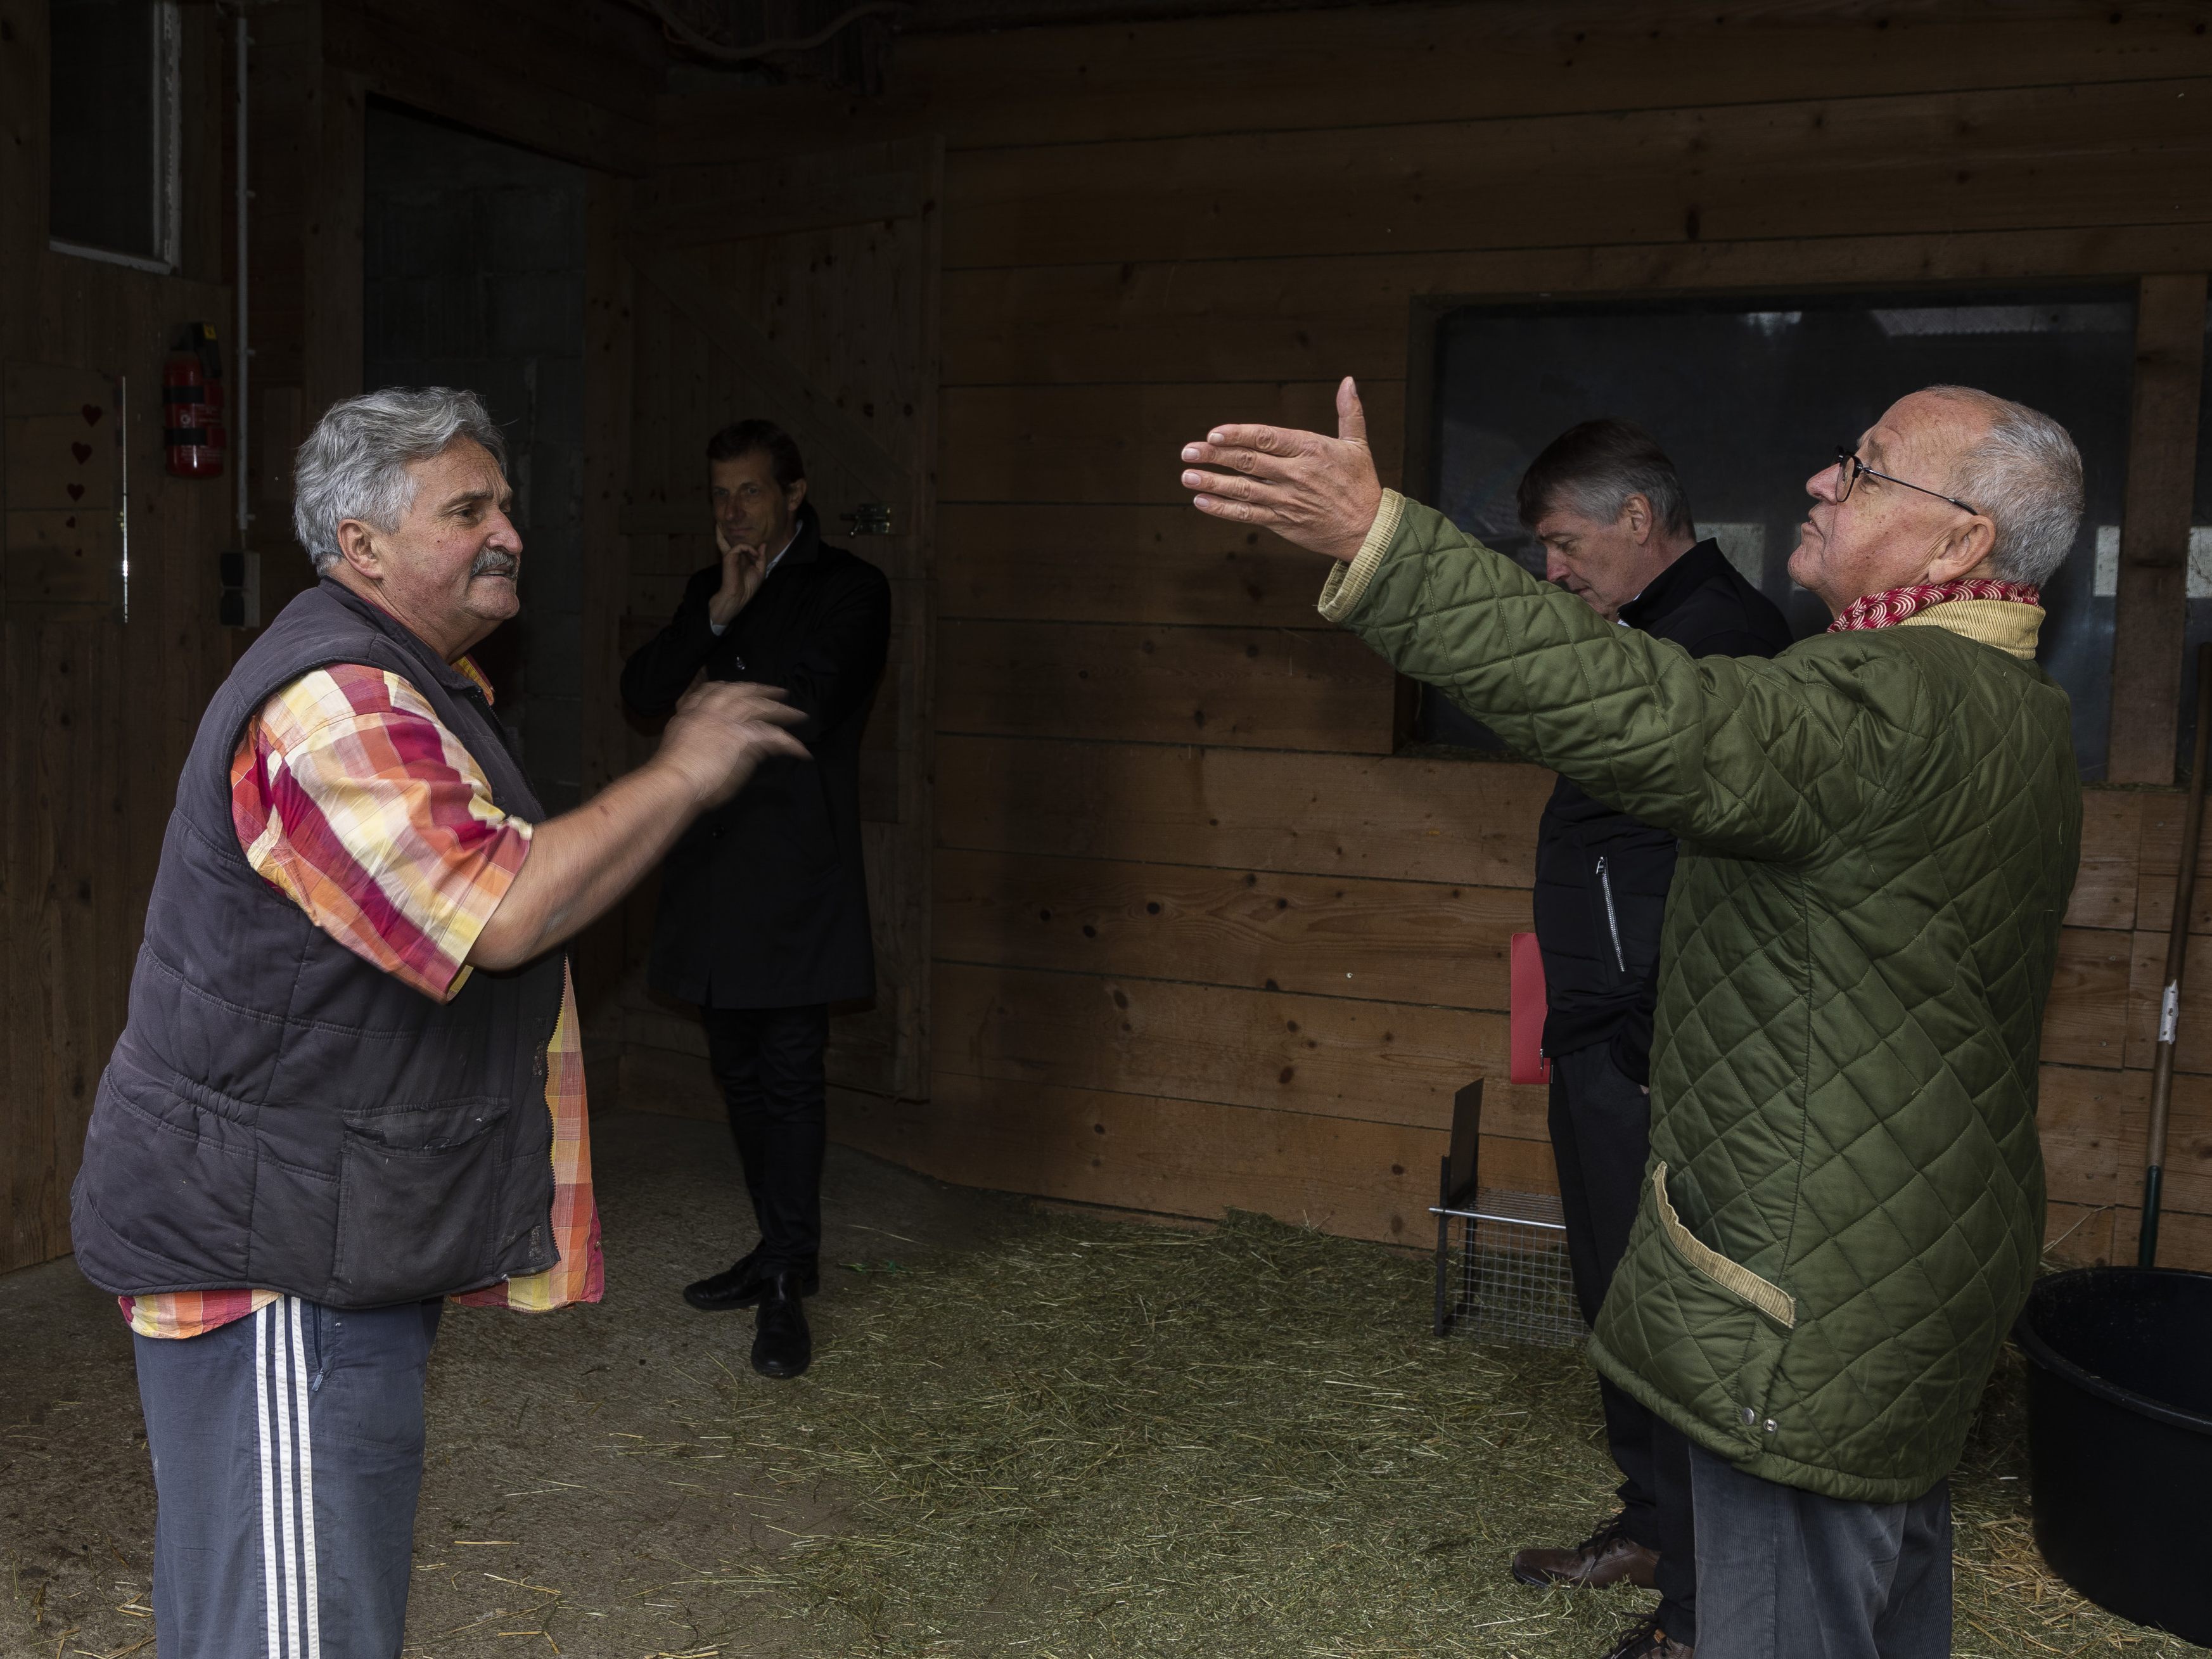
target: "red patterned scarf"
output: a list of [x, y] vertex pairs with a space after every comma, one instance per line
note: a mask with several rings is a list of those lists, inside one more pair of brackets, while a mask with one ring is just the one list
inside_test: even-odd
[[1907, 586], [1856, 599], [1832, 623], [1827, 632], [1880, 629], [1899, 623], [1922, 611], [1948, 601], [1962, 599], [1992, 599], [2039, 605], [2040, 590], [2036, 584], [2008, 582], [1988, 579], [1971, 579], [1942, 583]]

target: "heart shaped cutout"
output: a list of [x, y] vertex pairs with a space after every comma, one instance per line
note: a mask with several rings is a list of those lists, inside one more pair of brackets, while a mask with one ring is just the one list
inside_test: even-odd
[[90, 404], [81, 404], [81, 413], [88, 425], [96, 424], [105, 411], [101, 406]]
[[71, 444], [71, 453], [80, 465], [88, 462], [93, 452], [91, 446], [78, 441]]
[[71, 483], [67, 486], [67, 489], [73, 501], [81, 500], [84, 493], [84, 488], [82, 484]]

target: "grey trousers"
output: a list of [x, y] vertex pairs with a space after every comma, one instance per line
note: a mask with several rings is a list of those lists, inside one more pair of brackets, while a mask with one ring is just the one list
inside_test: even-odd
[[1698, 1572], [1698, 1659], [1943, 1659], [1952, 1652], [1952, 1525], [1948, 1480], [1910, 1503], [1870, 1504], [1835, 1499], [1750, 1476], [1698, 1446], [1691, 1450]]
[[250, 1316], [191, 1339], [134, 1338], [137, 1374], [157, 1491], [154, 1601], [158, 1659], [395, 1659], [401, 1646], [410, 1577], [414, 1517], [423, 1466], [425, 1369], [441, 1312], [439, 1302], [348, 1312], [286, 1297]]

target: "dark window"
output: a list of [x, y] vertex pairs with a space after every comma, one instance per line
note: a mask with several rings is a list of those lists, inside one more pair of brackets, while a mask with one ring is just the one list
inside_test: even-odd
[[[2087, 505], [2075, 550], [2046, 589], [2041, 664], [2071, 695], [2076, 756], [2085, 780], [2103, 778], [2107, 746], [2114, 600], [2134, 349], [2133, 287], [1964, 294], [1955, 291], [1468, 307], [1450, 313], [1439, 324], [1431, 453], [1436, 503], [1456, 522], [1541, 575], [1543, 553], [1518, 522], [1514, 492], [1523, 469], [1553, 436], [1576, 422], [1605, 415], [1627, 418], [1651, 431], [1680, 470], [1696, 522], [1783, 609], [1800, 638], [1820, 631], [1831, 619], [1818, 599], [1791, 583], [1785, 568], [1807, 506], [1806, 481], [1900, 396], [1930, 383], [1965, 384], [2027, 404], [2064, 423], [2084, 457]], [[1424, 687], [1414, 734], [1421, 740], [1484, 750], [1501, 746], [1478, 724]]]
[[105, 255], [167, 270], [177, 257], [179, 18], [173, 0], [52, 0], [50, 225], [52, 241], [64, 251]]

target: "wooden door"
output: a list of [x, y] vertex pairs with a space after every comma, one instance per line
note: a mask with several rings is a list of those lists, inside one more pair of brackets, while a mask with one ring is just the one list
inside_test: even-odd
[[[625, 653], [668, 620], [690, 574], [714, 558], [702, 455], [711, 432], [736, 418], [773, 418], [799, 442], [824, 538], [872, 561], [890, 578], [894, 606], [890, 655], [863, 738], [862, 822], [878, 972], [873, 1006], [836, 1012], [830, 1057], [831, 1090], [915, 1100], [927, 1091], [931, 575], [937, 386], [939, 143], [909, 140], [736, 166], [669, 169], [638, 188], [622, 246], [629, 264], [634, 377], [629, 481], [619, 520], [628, 553], [621, 645]], [[629, 908], [621, 1017], [623, 1103], [641, 1109], [720, 1112], [705, 1074], [703, 1044], [689, 1010], [647, 993], [641, 973], [652, 911], [642, 896]]]

